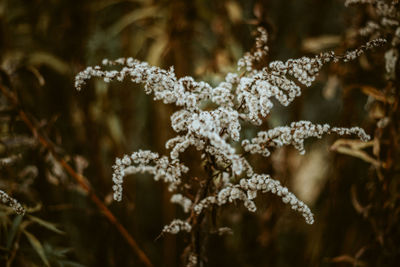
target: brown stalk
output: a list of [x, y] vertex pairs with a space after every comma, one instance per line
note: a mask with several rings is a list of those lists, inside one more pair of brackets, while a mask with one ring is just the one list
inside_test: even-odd
[[94, 192], [90, 185], [84, 177], [76, 172], [67, 162], [56, 153], [54, 147], [44, 134], [41, 134], [37, 129], [32, 121], [23, 110], [19, 107], [19, 103], [17, 98], [14, 93], [5, 88], [4, 86], [0, 85], [0, 89], [3, 94], [17, 107], [19, 116], [29, 129], [34, 137], [39, 141], [41, 145], [45, 148], [52, 154], [56, 161], [60, 163], [65, 170], [78, 184], [84, 191], [86, 191], [92, 201], [105, 216], [117, 229], [122, 236], [128, 243], [134, 252], [136, 253], [140, 260], [142, 262], [148, 267], [153, 267], [153, 265], [147, 256], [143, 251], [138, 245], [130, 233], [126, 229], [117, 219], [98, 196]]

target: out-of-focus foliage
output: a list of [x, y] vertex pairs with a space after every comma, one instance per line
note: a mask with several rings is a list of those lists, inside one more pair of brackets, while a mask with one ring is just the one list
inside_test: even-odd
[[[0, 4], [0, 85], [15, 93], [20, 101], [17, 107], [1, 93], [0, 103], [0, 188], [16, 198], [28, 208], [27, 216], [17, 216], [4, 206], [0, 207], [0, 265], [23, 266], [135, 266], [141, 264], [128, 245], [49, 151], [43, 147], [22, 120], [19, 111], [24, 110], [42, 133], [46, 134], [59, 155], [88, 179], [95, 191], [132, 235], [155, 266], [180, 266], [181, 237], [166, 236], [156, 240], [162, 226], [170, 221], [178, 211], [169, 202], [170, 194], [143, 174], [127, 180], [124, 205], [111, 202], [111, 168], [115, 157], [140, 148], [164, 152], [163, 143], [172, 136], [168, 129], [172, 107], [151, 101], [139, 86], [106, 84], [95, 80], [79, 95], [73, 88], [74, 75], [88, 65], [95, 65], [104, 58], [131, 56], [162, 67], [174, 66], [178, 76], [191, 75], [215, 83], [253, 43], [251, 34], [257, 24], [266, 27], [271, 37], [270, 59], [284, 59], [331, 49], [341, 50], [358, 44], [352, 34], [371, 14], [369, 9], [346, 9], [342, 1], [328, 0], [217, 1], [115, 0], [90, 1], [46, 0], [2, 0]], [[207, 266], [396, 266], [400, 255], [398, 195], [399, 81], [385, 81], [384, 50], [364, 56], [350, 65], [333, 65], [320, 75], [315, 85], [305, 91], [289, 110], [277, 108], [269, 120], [271, 127], [302, 119], [345, 126], [364, 125], [375, 138], [368, 148], [344, 141], [335, 144], [334, 149], [356, 157], [329, 152], [329, 142], [319, 142], [308, 148], [308, 156], [300, 156], [290, 148], [281, 149], [270, 161], [257, 157], [259, 171], [272, 173], [311, 205], [317, 222], [312, 226], [306, 225], [275, 198], [266, 196], [260, 200], [257, 217], [231, 209], [222, 217], [233, 226], [234, 236], [210, 236]], [[377, 120], [388, 116], [392, 123], [381, 131], [375, 127]], [[197, 165], [197, 155], [187, 155], [187, 161]], [[243, 134], [251, 137], [255, 132], [250, 126]], [[376, 167], [383, 162], [391, 163], [388, 169]], [[384, 93], [388, 87], [395, 88], [394, 93]]]

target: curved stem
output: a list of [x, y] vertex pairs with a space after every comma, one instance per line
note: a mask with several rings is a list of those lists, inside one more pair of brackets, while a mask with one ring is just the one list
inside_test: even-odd
[[66, 161], [57, 154], [51, 142], [47, 138], [44, 134], [40, 133], [34, 123], [20, 107], [19, 102], [15, 94], [11, 92], [7, 89], [4, 86], [0, 85], [0, 90], [12, 103], [18, 110], [19, 115], [23, 121], [29, 129], [34, 137], [39, 141], [39, 143], [51, 153], [55, 159], [65, 170], [78, 184], [84, 191], [86, 191], [92, 201], [111, 223], [116, 227], [119, 232], [128, 243], [132, 249], [143, 263], [148, 267], [152, 267], [153, 265], [147, 256], [143, 251], [138, 245], [132, 236], [127, 230], [117, 219], [98, 196], [94, 192], [90, 185], [84, 177], [76, 172]]

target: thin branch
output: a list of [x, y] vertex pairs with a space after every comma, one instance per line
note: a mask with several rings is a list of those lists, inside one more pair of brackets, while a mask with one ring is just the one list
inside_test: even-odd
[[65, 170], [78, 184], [84, 191], [86, 191], [92, 201], [105, 216], [117, 229], [123, 237], [128, 243], [132, 249], [137, 255], [142, 262], [148, 267], [152, 267], [153, 265], [147, 256], [143, 251], [138, 245], [130, 233], [126, 229], [117, 219], [98, 196], [94, 192], [90, 185], [84, 177], [76, 172], [67, 162], [56, 153], [54, 147], [50, 141], [46, 138], [45, 134], [41, 134], [35, 126], [33, 122], [21, 108], [20, 108], [18, 100], [14, 93], [5, 88], [4, 86], [0, 85], [0, 90], [14, 105], [18, 109], [18, 113], [22, 120], [26, 125], [32, 133], [33, 136], [39, 141], [41, 145], [45, 148], [52, 154], [56, 161], [60, 163]]

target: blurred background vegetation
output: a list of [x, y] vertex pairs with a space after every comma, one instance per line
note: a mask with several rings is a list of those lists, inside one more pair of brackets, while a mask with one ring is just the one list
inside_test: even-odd
[[[134, 57], [162, 67], [174, 66], [178, 76], [190, 75], [214, 84], [221, 80], [226, 72], [233, 69], [237, 59], [254, 44], [252, 34], [257, 25], [266, 27], [270, 35], [270, 60], [291, 58], [331, 49], [339, 52], [358, 46], [362, 40], [352, 37], [356, 28], [368, 19], [368, 10], [361, 8], [345, 8], [341, 0], [263, 0], [257, 1], [213, 0], [124, 0], [79, 1], [57, 0], [0, 0], [0, 84], [3, 92], [0, 97], [0, 187], [28, 207], [28, 213], [23, 217], [15, 215], [5, 206], [0, 206], [0, 266], [141, 266], [142, 263], [123, 237], [91, 200], [90, 196], [66, 171], [59, 159], [65, 160], [79, 174], [83, 174], [97, 195], [133, 237], [155, 266], [179, 266], [185, 235], [167, 236], [156, 239], [164, 225], [182, 212], [169, 203], [170, 195], [161, 183], [157, 183], [145, 175], [136, 175], [127, 180], [122, 203], [111, 202], [111, 175], [114, 158], [141, 148], [165, 153], [164, 142], [172, 136], [169, 118], [174, 108], [154, 101], [143, 93], [141, 86], [128, 83], [104, 83], [95, 79], [79, 94], [74, 88], [74, 76], [86, 66], [99, 64], [103, 58]], [[311, 140], [305, 157], [290, 148], [279, 149], [271, 159], [254, 157], [259, 169], [272, 175], [290, 188], [315, 211], [316, 224], [310, 226], [277, 199], [267, 195], [257, 199], [262, 207], [253, 215], [237, 208], [227, 209], [219, 218], [233, 229], [233, 235], [210, 237], [208, 249], [208, 266], [396, 266], [400, 259], [399, 206], [399, 152], [398, 81], [393, 101], [371, 102], [371, 93], [386, 87], [383, 49], [378, 49], [349, 64], [330, 65], [324, 69], [313, 86], [304, 90], [303, 95], [288, 108], [276, 107], [264, 127], [281, 125], [301, 119], [344, 126], [362, 126], [372, 135], [377, 134], [375, 124], [391, 110], [392, 121], [388, 131], [380, 131], [381, 151], [366, 147], [362, 159], [329, 151], [335, 139]], [[253, 136], [256, 130], [248, 125], [242, 133], [246, 136]], [[21, 117], [21, 109], [33, 124], [34, 132]], [[19, 101], [13, 103], [3, 90], [11, 91]], [[195, 166], [199, 160], [195, 154], [186, 157]], [[44, 146], [37, 136], [43, 136], [52, 148]], [[355, 147], [349, 144], [350, 154], [358, 155]]]

